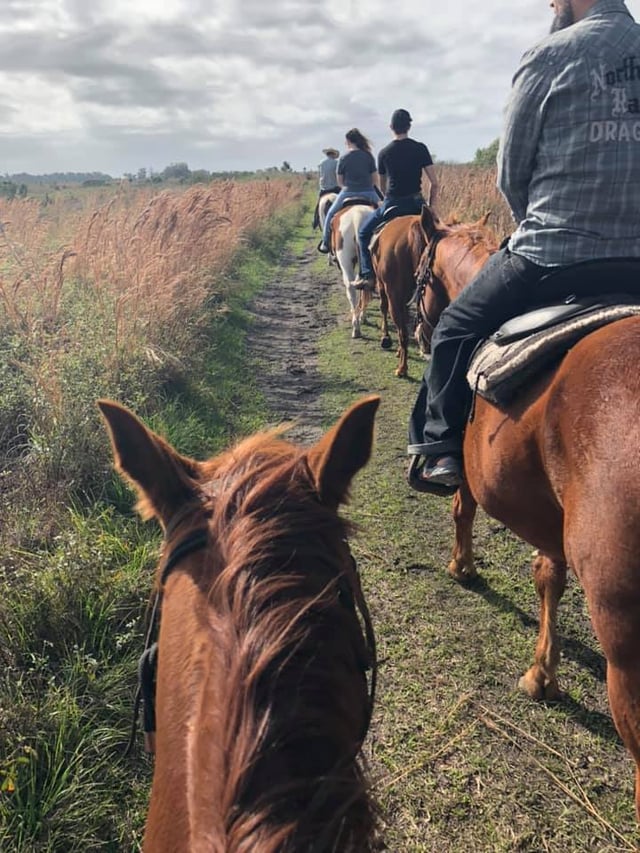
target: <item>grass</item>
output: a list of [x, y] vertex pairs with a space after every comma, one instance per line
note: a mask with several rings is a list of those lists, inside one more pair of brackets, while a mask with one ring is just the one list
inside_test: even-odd
[[[123, 757], [131, 725], [138, 655], [142, 649], [146, 605], [158, 552], [159, 533], [155, 525], [143, 525], [132, 512], [133, 497], [110, 468], [106, 453], [106, 436], [96, 417], [94, 431], [100, 454], [77, 451], [91, 468], [90, 481], [96, 483], [93, 503], [64, 502], [58, 510], [55, 528], [45, 537], [37, 527], [42, 518], [29, 506], [34, 535], [28, 536], [27, 510], [5, 504], [2, 519], [20, 529], [19, 546], [5, 550], [0, 582], [0, 767], [0, 849], [20, 853], [86, 853], [90, 851], [132, 851], [140, 849], [151, 778], [151, 761], [138, 752], [132, 757]], [[207, 457], [235, 437], [264, 425], [266, 414], [257, 383], [258, 374], [243, 344], [249, 328], [248, 305], [253, 295], [274, 275], [288, 244], [295, 244], [300, 201], [252, 233], [234, 257], [227, 273], [224, 302], [215, 297], [206, 321], [192, 329], [192, 353], [158, 386], [160, 397], [147, 398], [148, 422], [186, 453]], [[82, 371], [83, 399], [100, 397], [101, 383]]]

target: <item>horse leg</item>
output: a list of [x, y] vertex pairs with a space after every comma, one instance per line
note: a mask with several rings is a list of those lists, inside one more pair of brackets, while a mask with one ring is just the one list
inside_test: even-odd
[[622, 740], [634, 759], [636, 766], [635, 806], [638, 820], [640, 820], [640, 660], [637, 655], [640, 644], [640, 594], [638, 590], [637, 574], [629, 564], [629, 553], [618, 554], [619, 564], [629, 566], [627, 571], [617, 569], [615, 555], [611, 563], [611, 552], [607, 561], [610, 569], [595, 578], [595, 590], [586, 574], [581, 577], [587, 595], [592, 624], [607, 660], [607, 688], [613, 720]]
[[355, 278], [355, 263], [353, 255], [352, 256], [344, 245], [337, 251], [337, 261], [342, 275], [343, 283], [350, 307], [352, 333], [351, 338], [361, 338], [359, 300], [359, 293], [353, 286], [353, 281]]
[[543, 554], [538, 554], [534, 559], [532, 568], [534, 581], [540, 601], [540, 625], [533, 666], [520, 678], [519, 687], [532, 698], [539, 700], [557, 700], [560, 696], [557, 678], [557, 671], [560, 655], [560, 651], [557, 633], [557, 613], [558, 605], [566, 586], [567, 564], [560, 560], [556, 560]]
[[381, 329], [382, 333], [381, 344], [380, 344], [383, 349], [391, 349], [391, 340], [388, 327], [388, 318], [389, 302], [386, 287], [383, 282], [379, 282], [380, 308], [382, 319]]
[[407, 319], [404, 314], [397, 325], [397, 329], [399, 342], [397, 353], [399, 361], [395, 374], [398, 377], [403, 378], [408, 375], [408, 346]]
[[465, 480], [454, 496], [452, 510], [455, 528], [455, 538], [452, 559], [448, 567], [449, 574], [458, 581], [466, 581], [477, 576], [473, 557], [472, 530], [476, 512], [477, 504], [470, 491]]
[[[619, 668], [609, 663], [607, 669], [607, 683], [610, 706], [616, 727], [625, 745], [633, 757], [636, 765], [635, 783], [635, 805], [637, 818], [640, 822], [640, 664], [636, 661], [630, 663], [623, 668]], [[636, 628], [636, 650], [638, 640]]]
[[345, 273], [345, 286], [351, 307], [352, 338], [357, 339], [362, 337], [360, 319], [359, 294], [353, 286], [347, 275]]

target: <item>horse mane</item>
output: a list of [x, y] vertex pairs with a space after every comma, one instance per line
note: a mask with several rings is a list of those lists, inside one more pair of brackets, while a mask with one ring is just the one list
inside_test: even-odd
[[474, 251], [477, 246], [481, 246], [484, 249], [488, 249], [492, 252], [498, 249], [498, 241], [494, 231], [488, 227], [483, 219], [477, 222], [469, 223], [460, 222], [457, 217], [453, 217], [451, 221], [444, 224], [442, 228], [438, 231], [440, 237], [450, 236], [455, 238], [460, 241], [465, 248]]
[[[254, 436], [203, 466], [208, 507], [211, 547], [208, 552], [207, 578], [200, 581], [211, 607], [208, 616], [224, 676], [216, 687], [219, 712], [217, 723], [226, 770], [219, 780], [226, 849], [272, 851], [336, 849], [366, 851], [376, 822], [362, 770], [356, 759], [368, 723], [366, 678], [367, 646], [355, 608], [344, 605], [345, 576], [353, 571], [346, 543], [348, 524], [319, 501], [304, 453], [273, 432]], [[354, 760], [345, 765], [344, 755], [351, 755]], [[353, 732], [360, 732], [361, 740], [354, 742]]]
[[[459, 270], [469, 264], [473, 264], [486, 253], [493, 254], [498, 248], [498, 241], [494, 232], [486, 226], [486, 216], [474, 223], [460, 223], [454, 218], [450, 223], [439, 223], [436, 234], [438, 241], [438, 252], [443, 251], [451, 258], [457, 258], [453, 267]], [[451, 300], [451, 294], [447, 297]]]

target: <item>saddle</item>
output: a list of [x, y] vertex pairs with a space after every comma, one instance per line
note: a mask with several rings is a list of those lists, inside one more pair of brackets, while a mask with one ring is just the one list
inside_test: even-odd
[[386, 208], [374, 232], [374, 236], [378, 235], [385, 225], [394, 219], [403, 216], [419, 215], [424, 204], [424, 200], [421, 194], [416, 194], [418, 195], [400, 198], [395, 203]]
[[[505, 405], [525, 383], [554, 362], [560, 360], [580, 339], [596, 329], [626, 317], [640, 315], [640, 264], [637, 260], [615, 259], [577, 264], [545, 276], [535, 285], [543, 292], [570, 292], [574, 288], [584, 293], [591, 291], [602, 295], [569, 296], [561, 302], [544, 304], [524, 314], [508, 320], [487, 340], [480, 343], [471, 359], [467, 374], [467, 380], [473, 391], [496, 405]], [[604, 293], [613, 281], [620, 292]]]
[[372, 209], [376, 209], [377, 205], [367, 198], [361, 197], [352, 197], [345, 200], [341, 205], [340, 210], [353, 206], [358, 205], [363, 205], [371, 207]]

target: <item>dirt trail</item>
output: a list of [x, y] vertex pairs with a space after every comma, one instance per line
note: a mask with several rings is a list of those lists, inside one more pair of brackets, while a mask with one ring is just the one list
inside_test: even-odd
[[[377, 306], [373, 306], [361, 340], [352, 341], [345, 297], [337, 269], [316, 263], [317, 254], [311, 238], [304, 251], [288, 254], [253, 306], [255, 323], [248, 347], [260, 364], [260, 380], [272, 422], [298, 418], [291, 437], [306, 444], [318, 440], [331, 413], [342, 412], [361, 393], [381, 394], [372, 460], [357, 476], [349, 506], [342, 511], [355, 528], [350, 539], [374, 622], [380, 653], [379, 681], [375, 715], [365, 747], [375, 797], [381, 810], [385, 848], [394, 853], [449, 853], [550, 850], [574, 853], [639, 849], [633, 811], [633, 773], [612, 724], [604, 682], [604, 665], [594, 640], [579, 584], [570, 581], [562, 605], [562, 674], [567, 700], [556, 707], [528, 702], [514, 689], [519, 675], [530, 663], [537, 637], [539, 607], [530, 576], [530, 548], [480, 512], [473, 535], [481, 576], [476, 585], [457, 586], [446, 573], [452, 542], [451, 503], [426, 496], [416, 496], [404, 484], [406, 424], [425, 364], [412, 346], [408, 380], [395, 378], [395, 352], [379, 347]], [[327, 375], [317, 370], [320, 350], [327, 359]], [[338, 327], [341, 332], [326, 348], [323, 339]]]
[[337, 284], [337, 271], [331, 266], [319, 272], [311, 268], [318, 255], [311, 244], [298, 257], [290, 253], [285, 256], [278, 277], [271, 281], [253, 303], [252, 310], [255, 320], [253, 336], [249, 342], [249, 351], [258, 360], [262, 370], [260, 383], [275, 422], [294, 420], [296, 424], [288, 433], [293, 440], [308, 443], [318, 440], [322, 432], [322, 409], [320, 403], [322, 380], [317, 369], [318, 340], [338, 323], [338, 318], [326, 309], [328, 287]]

